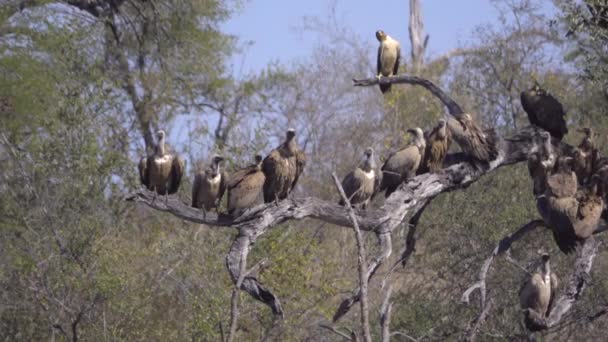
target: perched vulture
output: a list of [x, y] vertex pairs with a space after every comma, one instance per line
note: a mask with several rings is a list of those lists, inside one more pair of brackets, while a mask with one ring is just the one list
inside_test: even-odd
[[525, 318], [524, 320], [527, 328], [532, 331], [537, 331], [543, 328], [542, 322], [548, 315], [555, 297], [558, 284], [558, 279], [554, 272], [551, 272], [550, 265], [550, 256], [546, 254], [542, 256], [542, 264], [539, 270], [529, 277], [519, 292], [520, 306], [524, 310]]
[[184, 171], [185, 165], [184, 161], [176, 154], [166, 153], [165, 148], [165, 132], [160, 129], [157, 133], [158, 141], [153, 154], [147, 157], [143, 157], [140, 161], [138, 166], [141, 182], [148, 190], [155, 191], [159, 194], [164, 195], [176, 193], [180, 185]]
[[267, 203], [284, 199], [288, 196], [290, 192], [294, 189], [299, 177], [302, 173], [305, 165], [305, 157], [304, 152], [300, 150], [295, 139], [295, 130], [290, 128], [287, 132], [285, 141], [280, 146], [275, 149], [263, 160], [262, 169], [266, 178], [263, 186], [264, 202]]
[[[382, 76], [387, 77], [392, 76], [397, 74], [400, 62], [400, 55], [401, 51], [399, 42], [389, 36], [383, 30], [378, 30], [376, 33], [376, 37], [380, 44], [378, 49], [377, 58], [377, 76], [379, 80]], [[391, 90], [391, 84], [382, 85], [381, 83], [380, 89], [383, 94]]]
[[450, 147], [450, 142], [449, 131], [447, 128], [446, 120], [440, 118], [439, 122], [428, 135], [428, 137], [425, 137], [426, 145], [423, 161], [418, 169], [417, 174], [421, 174], [429, 172], [429, 171], [435, 173], [443, 169], [443, 161]]
[[394, 192], [401, 183], [415, 176], [418, 168], [423, 157], [426, 145], [423, 132], [420, 128], [416, 128], [406, 131], [414, 136], [413, 144], [399, 151], [391, 153], [382, 167], [382, 180], [380, 185], [378, 191], [385, 191], [385, 197], [389, 197], [392, 192]]
[[546, 223], [551, 227], [556, 242], [561, 251], [567, 254], [575, 250], [577, 243], [582, 242], [593, 234], [599, 223], [604, 205], [602, 198], [598, 194], [599, 176], [593, 176], [588, 187], [578, 189], [576, 174], [572, 170], [572, 157], [559, 157], [557, 167], [557, 172], [547, 178], [546, 206], [541, 214]]
[[473, 120], [470, 114], [464, 114], [457, 118], [448, 118], [448, 127], [450, 130], [451, 136], [466, 154], [470, 155], [480, 161], [488, 162], [495, 159], [498, 155], [496, 136], [494, 130], [482, 130]]
[[580, 184], [586, 184], [592, 175], [594, 168], [598, 161], [599, 157], [599, 152], [595, 145], [593, 131], [591, 128], [583, 128], [578, 130], [586, 135], [584, 137], [579, 145], [574, 151], [574, 156], [575, 167], [574, 169], [577, 175]]
[[540, 134], [540, 143], [537, 150], [535, 152], [531, 153], [528, 159], [528, 170], [533, 182], [533, 193], [535, 196], [544, 195], [546, 188], [546, 182], [548, 173], [553, 169], [555, 162], [555, 156], [551, 142], [551, 137], [549, 133], [543, 130]]
[[[376, 182], [376, 166], [373, 149], [370, 147], [364, 151], [364, 160], [360, 163], [356, 169], [345, 176], [342, 182], [342, 186], [346, 195], [353, 206], [359, 204], [364, 210], [375, 190]], [[345, 204], [344, 200], [341, 199], [339, 203], [341, 206]]]
[[520, 96], [522, 106], [528, 116], [530, 123], [539, 127], [549, 132], [554, 137], [561, 140], [568, 131], [564, 117], [565, 113], [561, 103], [541, 87], [536, 81], [534, 86], [528, 90], [523, 91]]
[[211, 163], [205, 170], [198, 172], [195, 176], [192, 188], [192, 206], [196, 208], [202, 208], [204, 211], [208, 211], [214, 208], [218, 211], [218, 207], [225, 191], [226, 185], [226, 174], [220, 170], [220, 163], [225, 159], [221, 156], [215, 155], [212, 159]]
[[262, 196], [262, 190], [265, 180], [265, 176], [262, 170], [262, 155], [255, 155], [255, 163], [233, 173], [229, 178], [227, 182], [228, 196], [228, 213], [233, 216], [237, 216], [241, 214], [241, 212], [261, 202]]

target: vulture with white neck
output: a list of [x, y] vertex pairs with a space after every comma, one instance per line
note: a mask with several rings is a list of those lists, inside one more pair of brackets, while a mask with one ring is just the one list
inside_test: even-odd
[[173, 194], [177, 192], [181, 182], [184, 173], [185, 165], [184, 161], [176, 154], [166, 152], [165, 147], [165, 132], [160, 129], [157, 133], [158, 142], [154, 148], [154, 153], [148, 157], [144, 157], [140, 160], [138, 168], [141, 182], [148, 190], [155, 191], [161, 195]]
[[[376, 172], [377, 172], [374, 154], [374, 150], [370, 147], [364, 151], [364, 160], [358, 165], [356, 169], [347, 174], [342, 181], [342, 186], [345, 193], [352, 206], [358, 206], [365, 209], [369, 201], [375, 190], [377, 177]], [[345, 205], [345, 201], [341, 199], [339, 202], [340, 205]]]
[[226, 185], [226, 175], [221, 169], [221, 163], [224, 159], [222, 156], [216, 155], [212, 158], [211, 164], [204, 170], [197, 172], [195, 176], [192, 188], [192, 207], [204, 209], [204, 211], [209, 211], [214, 208], [218, 211], [218, 207], [225, 191]]
[[555, 297], [558, 284], [558, 279], [554, 272], [551, 271], [550, 264], [550, 256], [546, 254], [542, 256], [540, 268], [529, 277], [519, 292], [520, 305], [525, 314], [524, 321], [528, 329], [532, 331], [537, 331], [544, 328], [543, 320], [549, 315]]
[[[397, 74], [400, 62], [400, 57], [401, 51], [399, 42], [388, 35], [383, 30], [378, 30], [376, 33], [376, 37], [380, 44], [378, 49], [377, 58], [377, 78], [393, 76]], [[385, 84], [387, 85], [379, 84], [380, 89], [383, 94], [391, 90], [391, 84]]]

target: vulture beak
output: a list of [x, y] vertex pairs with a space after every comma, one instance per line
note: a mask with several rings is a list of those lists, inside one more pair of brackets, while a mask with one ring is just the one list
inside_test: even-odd
[[164, 138], [165, 134], [166, 133], [162, 130], [160, 130], [156, 132], [157, 136], [157, 137], [159, 140], [163, 138]]
[[375, 34], [378, 41], [383, 41], [386, 36], [386, 34], [381, 30], [377, 30]]
[[255, 155], [255, 160], [256, 164], [258, 164], [262, 162], [263, 158], [263, 156], [258, 154], [259, 155]]
[[543, 254], [541, 258], [542, 258], [542, 261], [546, 263], [546, 262], [550, 260], [550, 255], [546, 254]]
[[368, 159], [372, 157], [373, 153], [373, 149], [370, 147], [371, 148], [367, 148], [364, 153], [365, 155]]

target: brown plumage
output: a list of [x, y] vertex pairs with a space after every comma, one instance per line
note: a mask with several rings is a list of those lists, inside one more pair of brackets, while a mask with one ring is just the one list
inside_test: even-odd
[[426, 145], [424, 156], [424, 158], [417, 172], [419, 174], [430, 172], [436, 173], [443, 169], [443, 161], [450, 147], [450, 142], [449, 131], [447, 128], [447, 123], [445, 119], [440, 119], [438, 123], [428, 135], [425, 139]]
[[[401, 51], [399, 42], [389, 36], [383, 30], [378, 30], [376, 33], [376, 38], [380, 43], [377, 55], [377, 76], [379, 80], [382, 76], [386, 77], [396, 75], [398, 71], [400, 62], [400, 55]], [[379, 84], [380, 89], [383, 94], [391, 90], [391, 84], [385, 84], [387, 85]]]
[[553, 232], [554, 238], [561, 251], [567, 254], [575, 250], [577, 244], [590, 237], [597, 227], [603, 210], [603, 200], [598, 194], [599, 176], [594, 176], [588, 187], [578, 188], [576, 175], [572, 170], [573, 159], [569, 157], [559, 157], [556, 172], [547, 178], [546, 203], [545, 212], [541, 214]]
[[583, 128], [578, 130], [585, 134], [581, 142], [575, 150], [573, 155], [574, 161], [574, 170], [577, 175], [580, 184], [586, 184], [589, 180], [599, 159], [599, 152], [595, 145], [593, 130], [590, 128]]
[[451, 136], [461, 148], [463, 152], [478, 160], [487, 162], [493, 160], [498, 156], [497, 143], [497, 138], [494, 130], [483, 130], [475, 123], [470, 114], [466, 114], [466, 113], [455, 119], [453, 118], [448, 118], [448, 127], [450, 130]]
[[550, 312], [552, 303], [555, 297], [558, 284], [558, 279], [554, 272], [551, 272], [550, 265], [550, 257], [546, 254], [542, 256], [542, 263], [540, 269], [531, 275], [520, 290], [519, 294], [520, 306], [524, 310], [525, 318], [524, 320], [527, 328], [532, 331], [536, 331], [544, 328], [540, 322], [547, 317]]
[[548, 92], [541, 88], [539, 84], [535, 82], [534, 86], [529, 89], [522, 92], [520, 98], [523, 109], [527, 113], [530, 123], [539, 127], [549, 132], [554, 137], [560, 140], [568, 133], [565, 120], [565, 113], [562, 104]]
[[415, 176], [418, 168], [423, 157], [426, 145], [423, 131], [419, 128], [407, 130], [414, 136], [413, 144], [399, 151], [390, 154], [382, 167], [382, 179], [378, 191], [385, 191], [385, 197], [389, 197], [391, 193], [395, 191], [400, 184]]
[[[364, 160], [359, 164], [357, 168], [345, 176], [342, 182], [342, 186], [346, 195], [353, 206], [359, 205], [364, 210], [375, 190], [377, 174], [374, 152], [371, 146], [364, 151]], [[344, 200], [340, 199], [339, 203], [341, 206], [345, 204]]]
[[208, 211], [214, 208], [218, 211], [218, 207], [225, 191], [226, 185], [225, 186], [226, 178], [225, 173], [221, 171], [220, 163], [225, 159], [221, 156], [216, 155], [212, 159], [211, 164], [204, 170], [197, 172], [195, 176], [192, 188], [192, 206], [196, 208], [201, 208]]
[[533, 193], [535, 196], [544, 195], [546, 188], [546, 184], [548, 173], [553, 169], [556, 159], [551, 142], [551, 137], [549, 133], [543, 130], [540, 134], [540, 139], [535, 152], [531, 153], [528, 159], [528, 170], [533, 182]]
[[262, 170], [262, 155], [255, 155], [255, 163], [233, 173], [229, 178], [227, 183], [228, 195], [228, 213], [233, 216], [238, 216], [245, 210], [257, 204], [262, 201], [262, 190], [265, 180], [265, 176]]
[[176, 193], [180, 185], [184, 171], [185, 165], [184, 161], [176, 154], [166, 153], [165, 148], [165, 132], [160, 129], [157, 133], [158, 141], [154, 149], [154, 153], [147, 157], [143, 157], [140, 161], [138, 166], [141, 182], [146, 188], [159, 194], [164, 195]]
[[304, 152], [300, 150], [296, 142], [294, 129], [288, 129], [285, 140], [280, 146], [275, 149], [263, 160], [262, 169], [266, 178], [263, 186], [264, 200], [265, 203], [285, 199], [295, 187], [299, 178], [303, 171], [306, 162]]

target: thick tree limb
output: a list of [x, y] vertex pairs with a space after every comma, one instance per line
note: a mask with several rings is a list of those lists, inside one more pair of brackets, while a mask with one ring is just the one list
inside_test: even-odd
[[390, 342], [390, 324], [392, 309], [392, 303], [390, 300], [392, 292], [392, 287], [393, 286], [389, 285], [384, 298], [380, 311], [381, 342]]
[[380, 84], [384, 85], [393, 84], [409, 84], [421, 86], [425, 88], [435, 96], [447, 107], [449, 114], [455, 117], [460, 117], [464, 112], [458, 103], [455, 101], [441, 89], [432, 82], [426, 79], [415, 76], [405, 75], [397, 75], [399, 76], [382, 77], [379, 79], [376, 77], [365, 79], [353, 79], [354, 86], [372, 86]]

